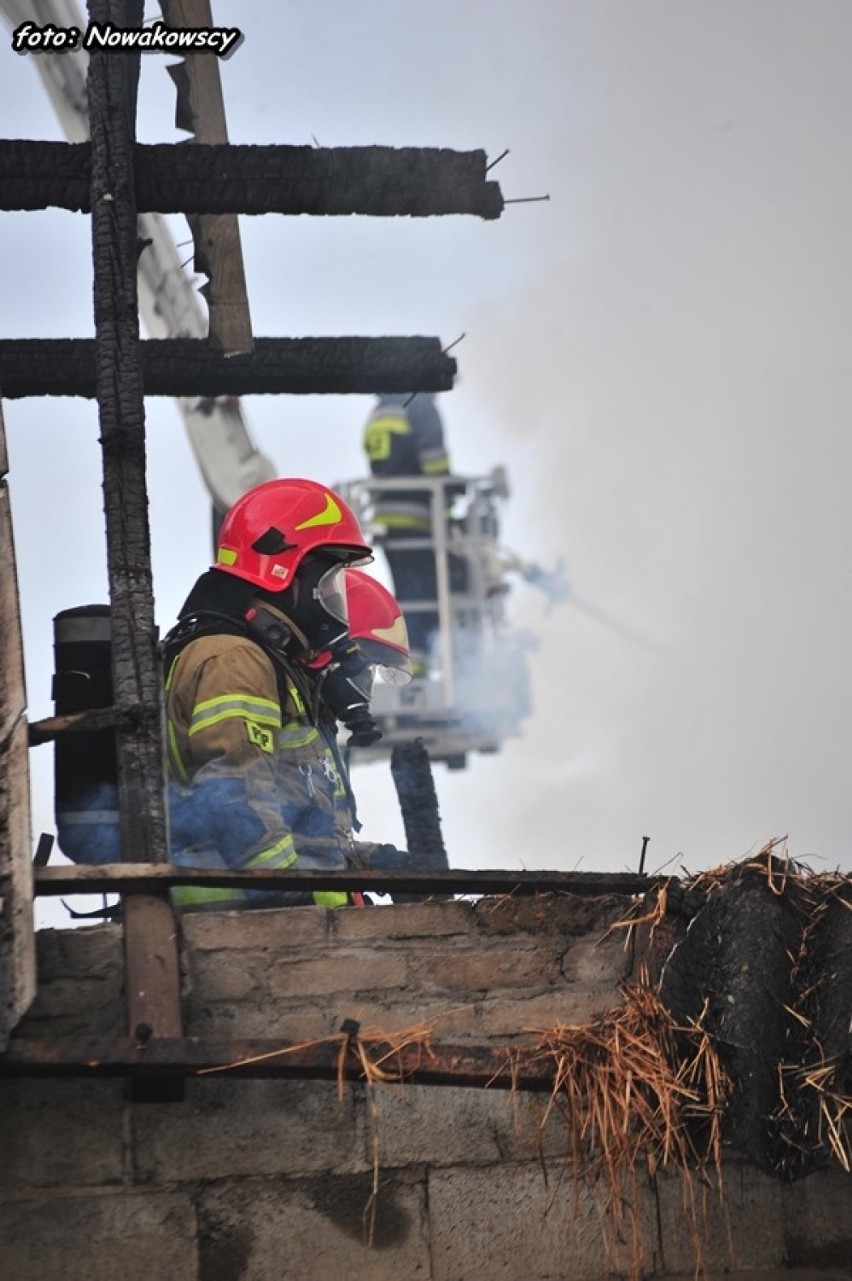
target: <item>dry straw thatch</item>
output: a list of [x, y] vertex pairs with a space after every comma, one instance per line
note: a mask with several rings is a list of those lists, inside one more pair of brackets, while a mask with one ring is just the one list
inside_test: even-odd
[[553, 1088], [543, 1125], [557, 1113], [565, 1122], [574, 1181], [605, 1185], [604, 1223], [610, 1226], [609, 1250], [617, 1239], [630, 1241], [631, 1276], [640, 1276], [644, 1264], [640, 1225], [640, 1183], [653, 1182], [659, 1169], [674, 1171], [682, 1181], [684, 1208], [698, 1267], [700, 1263], [700, 1235], [695, 1182], [722, 1195], [722, 1139], [720, 1123], [730, 1084], [712, 1040], [701, 1020], [679, 1026], [651, 989], [638, 984], [623, 987], [624, 1004], [589, 1025], [557, 1027], [542, 1035], [537, 1046], [517, 1052], [526, 1062], [545, 1060], [553, 1064]]

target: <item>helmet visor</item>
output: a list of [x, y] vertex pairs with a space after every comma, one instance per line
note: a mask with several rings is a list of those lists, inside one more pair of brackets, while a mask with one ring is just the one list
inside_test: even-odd
[[376, 639], [375, 635], [370, 637], [358, 637], [356, 643], [364, 658], [386, 683], [393, 685], [404, 685], [409, 683], [412, 678], [410, 658], [407, 648], [401, 649]]
[[396, 686], [403, 686], [409, 684], [412, 678], [412, 673], [409, 660], [406, 660], [406, 666], [396, 665], [378, 665], [376, 670], [381, 679], [388, 684]]
[[348, 611], [345, 574], [344, 566], [335, 565], [322, 574], [313, 590], [313, 597], [328, 615], [345, 626], [348, 624]]

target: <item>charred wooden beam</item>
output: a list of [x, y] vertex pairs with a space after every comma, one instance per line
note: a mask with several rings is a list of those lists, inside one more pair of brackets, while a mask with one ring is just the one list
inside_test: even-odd
[[3, 140], [0, 144], [0, 209], [33, 211], [53, 207], [87, 213], [91, 211], [91, 143], [38, 142], [17, 140]]
[[[210, 349], [203, 340], [188, 338], [149, 340], [140, 342], [143, 394], [176, 397], [207, 397], [269, 394], [378, 393], [392, 391], [440, 391], [452, 389], [456, 361], [443, 352], [438, 338], [355, 338], [256, 339], [253, 352], [226, 358]], [[0, 341], [0, 384], [7, 399], [38, 395], [94, 397], [96, 390], [95, 343], [89, 339], [17, 339]]]
[[[110, 594], [113, 685], [116, 708], [140, 710], [139, 726], [118, 725], [116, 733], [122, 853], [128, 861], [164, 862], [168, 857], [168, 826], [165, 795], [161, 679], [154, 615], [146, 477], [145, 417], [137, 296], [137, 220], [133, 165], [138, 57], [97, 54], [90, 58], [88, 85], [91, 145], [91, 192], [95, 326], [94, 363], [103, 459], [103, 481]], [[167, 896], [161, 891], [130, 895], [124, 904], [125, 985], [128, 1028], [146, 1027], [150, 1035], [179, 1036], [182, 1030], [178, 955], [173, 917]], [[91, 20], [126, 27], [143, 25], [143, 0], [88, 0]]]
[[[161, 1037], [141, 1042], [136, 1038], [111, 1039], [15, 1037], [0, 1059], [0, 1076], [155, 1077], [180, 1073], [217, 1079], [232, 1077], [338, 1080], [341, 1073], [347, 1080], [362, 1081], [365, 1077], [364, 1063], [343, 1035], [310, 1045], [263, 1038]], [[363, 1039], [358, 1043], [368, 1059], [381, 1064], [382, 1070], [412, 1084], [552, 1090], [556, 1068], [546, 1057], [528, 1063], [511, 1048], [455, 1044], [407, 1045], [397, 1048], [386, 1042]]]
[[29, 746], [37, 746], [50, 742], [67, 733], [94, 732], [116, 728], [120, 725], [138, 727], [140, 723], [140, 709], [132, 708], [122, 710], [112, 707], [87, 711], [75, 712], [43, 719], [28, 724]]
[[86, 865], [46, 867], [35, 871], [35, 893], [54, 896], [75, 893], [115, 893], [126, 888], [149, 891], [181, 885], [214, 886], [229, 888], [307, 891], [335, 889], [350, 891], [403, 892], [529, 895], [543, 893], [569, 893], [582, 896], [637, 895], [664, 879], [629, 873], [609, 873], [449, 869], [442, 871], [416, 869], [390, 872], [369, 870], [332, 872], [300, 871], [244, 871], [125, 863], [99, 866]]
[[141, 208], [158, 208], [162, 212], [224, 212], [425, 217], [446, 214], [473, 214], [489, 220], [499, 217], [504, 206], [498, 183], [486, 179], [487, 156], [484, 151], [459, 152], [435, 148], [395, 148], [379, 146], [332, 148], [262, 146], [194, 147], [176, 157], [173, 148], [162, 144], [139, 149], [137, 184]]
[[[460, 152], [439, 148], [396, 148], [381, 146], [330, 148], [282, 146], [136, 144], [133, 155], [136, 203], [138, 210], [212, 215], [216, 213], [399, 216], [423, 217], [467, 213], [490, 221], [501, 216], [504, 204], [499, 184], [486, 178], [487, 156], [483, 150]], [[52, 207], [90, 212], [90, 146], [86, 143], [75, 144], [13, 140], [0, 143], [0, 210], [33, 210]]]
[[[122, 846], [131, 861], [166, 861], [167, 849], [160, 702], [161, 679], [156, 643], [147, 502], [144, 400], [138, 320], [136, 261], [136, 224], [132, 156], [135, 116], [132, 77], [134, 59], [97, 54], [91, 59], [89, 75], [90, 124], [91, 128], [95, 339], [92, 345], [94, 388], [98, 401], [104, 468], [103, 480], [112, 627], [113, 686], [118, 709], [139, 708], [145, 713], [140, 726], [131, 732], [119, 727], [117, 740], [122, 817]], [[92, 0], [93, 20], [121, 22], [134, 14], [135, 4], [126, 9], [121, 0]]]

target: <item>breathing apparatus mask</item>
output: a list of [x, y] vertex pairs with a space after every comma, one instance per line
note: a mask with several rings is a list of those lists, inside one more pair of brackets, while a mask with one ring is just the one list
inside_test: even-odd
[[317, 693], [333, 716], [352, 732], [347, 745], [357, 747], [370, 746], [382, 737], [370, 710], [373, 681], [373, 668], [360, 651], [358, 645], [347, 634], [343, 641], [332, 648], [329, 659], [319, 673], [316, 685]]
[[335, 645], [314, 664], [320, 671], [315, 683], [317, 702], [322, 700], [333, 716], [353, 732], [348, 744], [358, 747], [370, 746], [382, 736], [370, 709], [375, 674], [391, 685], [406, 684], [411, 678], [410, 655], [405, 621], [397, 603], [384, 588], [353, 569], [347, 575], [349, 621], [346, 638]]
[[335, 648], [326, 660], [317, 681], [317, 694], [336, 718], [353, 732], [348, 745], [365, 747], [375, 743], [382, 735], [371, 713], [370, 706], [374, 681], [376, 673], [389, 684], [404, 685], [412, 679], [407, 652], [398, 652], [388, 646], [359, 635], [357, 642], [350, 637]]
[[367, 746], [382, 736], [369, 712], [373, 678], [372, 669], [349, 634], [345, 571], [349, 556], [333, 559], [325, 548], [321, 553], [305, 557], [291, 586], [273, 597], [271, 593], [257, 593], [266, 601], [275, 601], [274, 607], [256, 599], [256, 609], [248, 620], [250, 628], [258, 634], [267, 646], [295, 657], [300, 649], [305, 656], [320, 654], [320, 659], [303, 657], [301, 661], [314, 672], [314, 698], [317, 708], [321, 699], [333, 716], [353, 733], [349, 741], [353, 746]]
[[335, 565], [330, 569], [321, 563], [317, 566], [310, 565], [300, 577], [298, 588], [302, 601], [299, 618], [314, 648], [328, 651], [332, 657], [321, 673], [317, 692], [335, 718], [351, 731], [348, 745], [366, 747], [382, 737], [370, 710], [373, 676], [372, 669], [349, 634], [345, 574], [344, 565]]

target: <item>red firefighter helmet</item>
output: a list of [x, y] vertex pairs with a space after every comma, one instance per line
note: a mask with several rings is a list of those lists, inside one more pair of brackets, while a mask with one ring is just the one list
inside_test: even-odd
[[349, 621], [349, 633], [369, 665], [378, 667], [383, 678], [390, 684], [406, 684], [412, 677], [407, 629], [401, 608], [392, 594], [377, 580], [360, 569], [346, 568], [345, 576]]
[[220, 528], [215, 568], [272, 591], [280, 591], [289, 585], [306, 555], [316, 549], [336, 556], [345, 564], [369, 561], [372, 549], [366, 544], [355, 514], [338, 494], [318, 482], [299, 478], [285, 478], [263, 482], [242, 495], [227, 512]]

